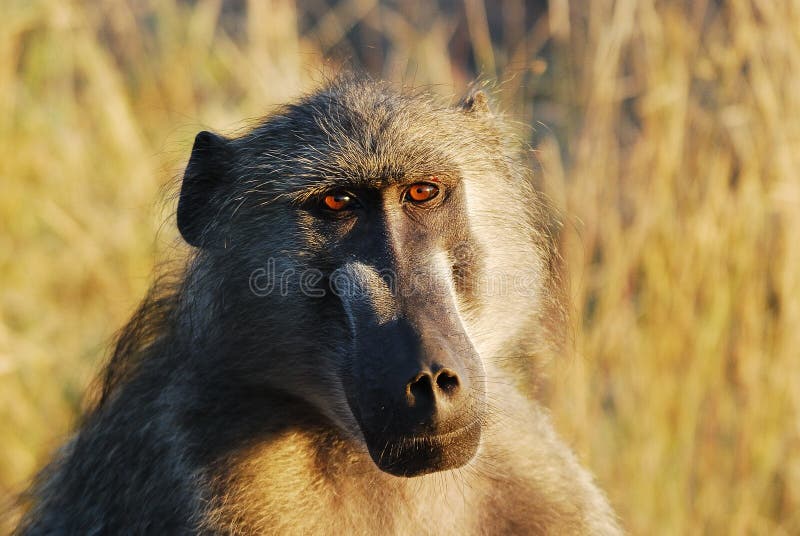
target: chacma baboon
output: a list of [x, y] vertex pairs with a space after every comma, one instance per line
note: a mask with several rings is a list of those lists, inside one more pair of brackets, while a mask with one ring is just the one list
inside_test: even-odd
[[555, 433], [547, 414], [532, 395], [536, 359], [556, 349], [565, 318], [555, 249], [546, 212], [506, 128], [479, 91], [453, 107], [419, 91], [396, 91], [384, 84], [344, 75], [297, 103], [282, 108], [247, 133], [231, 139], [202, 131], [196, 138], [178, 200], [177, 227], [194, 252], [183, 275], [171, 283], [158, 283], [123, 332], [104, 374], [101, 393], [76, 434], [32, 486], [21, 534], [534, 534], [613, 534], [620, 531], [606, 499]]

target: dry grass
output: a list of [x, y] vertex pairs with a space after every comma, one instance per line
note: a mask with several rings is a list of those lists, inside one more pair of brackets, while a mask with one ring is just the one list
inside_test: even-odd
[[194, 132], [205, 126], [228, 131], [318, 81], [327, 56], [361, 58], [377, 75], [414, 84], [432, 84], [445, 94], [461, 92], [472, 75], [466, 59], [470, 50], [485, 76], [500, 80], [497, 93], [502, 107], [533, 125], [544, 188], [566, 215], [565, 254], [572, 269], [578, 355], [554, 365], [552, 407], [560, 429], [596, 473], [632, 534], [800, 534], [800, 74], [800, 6], [794, 2], [732, 0], [720, 9], [704, 2], [550, 0], [550, 12], [536, 22], [521, 15], [522, 1], [504, 1], [502, 11], [468, 0], [451, 14], [405, 1], [394, 8], [369, 0], [343, 0], [331, 11], [324, 2], [250, 1], [245, 15], [232, 3], [198, 0], [192, 8], [183, 2], [74, 2], [9, 0], [0, 6], [0, 282], [0, 498], [12, 496], [69, 429], [106, 343], [145, 292], [155, 259], [173, 255], [174, 233], [170, 201], [159, 211], [164, 186], [186, 160]]

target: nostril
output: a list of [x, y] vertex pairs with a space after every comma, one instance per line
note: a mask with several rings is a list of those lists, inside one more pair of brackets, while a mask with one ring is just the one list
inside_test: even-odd
[[434, 394], [430, 374], [420, 374], [407, 384], [407, 393], [410, 405], [415, 406], [419, 404], [429, 404], [433, 402]]
[[457, 374], [447, 369], [441, 369], [436, 376], [436, 386], [446, 395], [452, 395], [456, 393], [460, 386], [460, 382]]

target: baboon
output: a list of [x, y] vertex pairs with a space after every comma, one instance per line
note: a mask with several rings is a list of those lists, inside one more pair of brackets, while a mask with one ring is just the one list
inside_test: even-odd
[[98, 399], [73, 436], [31, 486], [19, 534], [616, 534], [621, 530], [603, 494], [557, 435], [534, 390], [541, 360], [560, 349], [566, 317], [558, 254], [546, 205], [532, 184], [517, 141], [481, 91], [452, 105], [419, 90], [400, 89], [356, 75], [343, 75], [297, 102], [277, 110], [247, 133], [230, 138], [202, 131], [196, 137], [178, 198], [177, 227], [193, 253], [180, 277], [158, 281], [120, 336], [103, 374]]

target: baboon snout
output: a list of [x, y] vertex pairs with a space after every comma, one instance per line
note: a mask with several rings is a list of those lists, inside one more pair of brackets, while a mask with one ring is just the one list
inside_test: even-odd
[[378, 326], [373, 326], [357, 332], [353, 368], [354, 376], [350, 388], [350, 403], [359, 423], [374, 461], [383, 470], [396, 475], [411, 476], [460, 467], [472, 458], [479, 444], [484, 394], [481, 381], [482, 369], [477, 353], [462, 337], [427, 336], [404, 318]]
[[367, 427], [375, 426], [398, 436], [435, 436], [448, 434], [471, 424], [477, 417], [475, 405], [483, 397], [477, 381], [482, 369], [478, 355], [463, 334], [443, 336], [434, 329], [426, 330], [404, 318], [400, 318], [382, 325], [363, 326], [357, 331], [353, 365], [355, 398], [357, 402], [357, 412]]
[[[347, 269], [354, 291], [342, 297], [353, 337], [353, 346], [344, 383], [350, 407], [360, 427], [376, 465], [384, 471], [401, 476], [411, 476], [460, 467], [472, 459], [480, 441], [481, 419], [484, 406], [483, 368], [481, 360], [462, 324], [452, 292], [452, 286], [445, 283], [441, 275], [433, 274], [428, 282], [429, 293], [394, 294], [372, 267], [353, 262]], [[405, 284], [401, 277], [397, 282], [402, 289]]]

